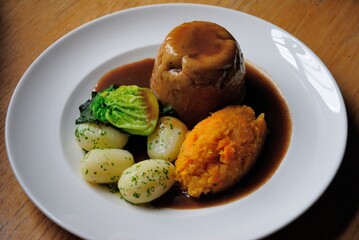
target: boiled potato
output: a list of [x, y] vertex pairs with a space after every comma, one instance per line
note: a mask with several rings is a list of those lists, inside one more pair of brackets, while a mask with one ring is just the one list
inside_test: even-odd
[[126, 150], [120, 149], [93, 149], [86, 153], [80, 164], [81, 168], [81, 172], [84, 179], [89, 182], [98, 183], [107, 183], [118, 182], [123, 171], [128, 168], [134, 164], [134, 159], [132, 154]]
[[83, 123], [78, 125], [75, 131], [76, 140], [83, 149], [87, 151], [94, 149], [103, 148], [101, 149], [110, 148], [123, 148], [126, 144], [128, 140], [129, 136], [126, 134], [110, 126], [104, 124], [88, 123]]
[[167, 161], [158, 159], [149, 159], [137, 163], [133, 165], [129, 168], [124, 171], [118, 183], [118, 187], [121, 194], [125, 200], [134, 204], [137, 204], [149, 202], [159, 197], [172, 187], [175, 181], [175, 168], [173, 164]]
[[187, 128], [185, 124], [176, 118], [167, 116], [160, 118], [157, 126], [154, 132], [148, 137], [147, 142], [147, 151], [150, 158], [157, 159], [161, 159], [169, 161], [172, 161], [176, 159], [179, 153], [182, 144], [185, 138], [187, 132]]

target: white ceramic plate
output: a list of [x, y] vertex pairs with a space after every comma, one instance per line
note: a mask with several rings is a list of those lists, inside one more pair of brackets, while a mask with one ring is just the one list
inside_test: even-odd
[[[321, 195], [333, 178], [341, 162], [346, 143], [347, 129], [346, 113], [341, 94], [331, 74], [318, 57], [300, 41], [280, 28], [258, 18], [236, 11], [210, 6], [182, 4], [168, 4], [136, 8], [111, 14], [91, 22], [71, 32], [49, 47], [30, 67], [19, 82], [9, 106], [6, 122], [6, 143], [10, 163], [19, 182], [29, 197], [42, 212], [59, 225], [78, 236], [88, 239], [248, 239], [263, 237], [277, 230], [293, 220], [306, 210]], [[215, 22], [227, 28], [237, 39], [246, 58], [262, 68], [272, 76], [288, 103], [291, 113], [293, 129], [290, 147], [281, 165], [272, 178], [258, 190], [243, 199], [220, 206], [195, 210], [149, 209], [133, 206], [102, 189], [85, 183], [80, 176], [79, 164], [82, 154], [74, 139], [74, 120], [78, 115], [78, 106], [90, 96], [90, 91], [101, 76], [108, 71], [120, 65], [156, 55], [158, 46], [172, 28], [184, 22], [193, 20], [205, 20]]]

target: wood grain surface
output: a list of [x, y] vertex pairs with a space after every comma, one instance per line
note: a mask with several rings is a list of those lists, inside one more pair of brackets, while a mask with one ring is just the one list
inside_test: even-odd
[[[265, 239], [335, 239], [350, 240], [359, 239], [359, 136], [358, 132], [359, 126], [359, 0], [305, 0], [301, 1], [291, 0], [251, 0], [209, 0], [207, 1], [170, 1], [174, 2], [188, 2], [215, 5], [242, 11], [266, 20], [282, 28], [295, 36], [312, 49], [324, 62], [335, 78], [343, 94], [348, 112], [349, 132], [347, 147], [343, 162], [335, 178], [329, 187], [313, 206], [288, 226], [269, 236]], [[0, 145], [0, 239], [76, 239], [77, 237], [58, 226], [40, 212], [29, 199], [19, 185], [12, 171], [7, 157], [4, 138], [6, 113], [13, 92], [18, 82], [28, 67], [44, 50], [61, 37], [72, 30], [96, 18], [121, 10], [143, 5], [169, 2], [169, 1], [141, 0], [114, 1], [102, 0], [97, 1], [73, 0], [0, 0], [0, 133], [2, 138]]]

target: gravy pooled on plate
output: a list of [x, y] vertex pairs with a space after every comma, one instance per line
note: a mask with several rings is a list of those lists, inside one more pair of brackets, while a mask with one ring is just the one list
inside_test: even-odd
[[[152, 202], [151, 205], [158, 207], [167, 207], [180, 209], [199, 208], [218, 205], [233, 201], [241, 198], [253, 192], [265, 183], [275, 172], [279, 166], [288, 148], [291, 134], [291, 121], [288, 107], [283, 97], [275, 85], [269, 77], [252, 64], [247, 61], [245, 62], [246, 72], [246, 93], [242, 103], [253, 108], [255, 112], [264, 112], [269, 131], [267, 137], [266, 142], [256, 162], [248, 174], [239, 182], [220, 194], [210, 194], [197, 199], [190, 197], [177, 186], [172, 187], [167, 193]], [[154, 59], [148, 58], [140, 61], [121, 66], [105, 74], [99, 81], [95, 89], [97, 92], [112, 85], [131, 85], [135, 84], [144, 87], [149, 87], [150, 78], [154, 64]], [[125, 148], [133, 154], [136, 161], [148, 159], [146, 147], [146, 138], [132, 135]]]

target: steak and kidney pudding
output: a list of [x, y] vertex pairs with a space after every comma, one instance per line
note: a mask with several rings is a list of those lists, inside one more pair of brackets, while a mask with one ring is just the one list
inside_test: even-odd
[[224, 28], [215, 23], [200, 21], [195, 21], [184, 23], [174, 28], [167, 36], [161, 45], [157, 56], [155, 62], [150, 83], [151, 88], [164, 106], [169, 105], [178, 113], [180, 118], [188, 127], [192, 127], [201, 120], [208, 116], [210, 112], [213, 112], [228, 105], [240, 102], [243, 97], [244, 90], [245, 74], [244, 58], [240, 48], [237, 42], [231, 34]]

